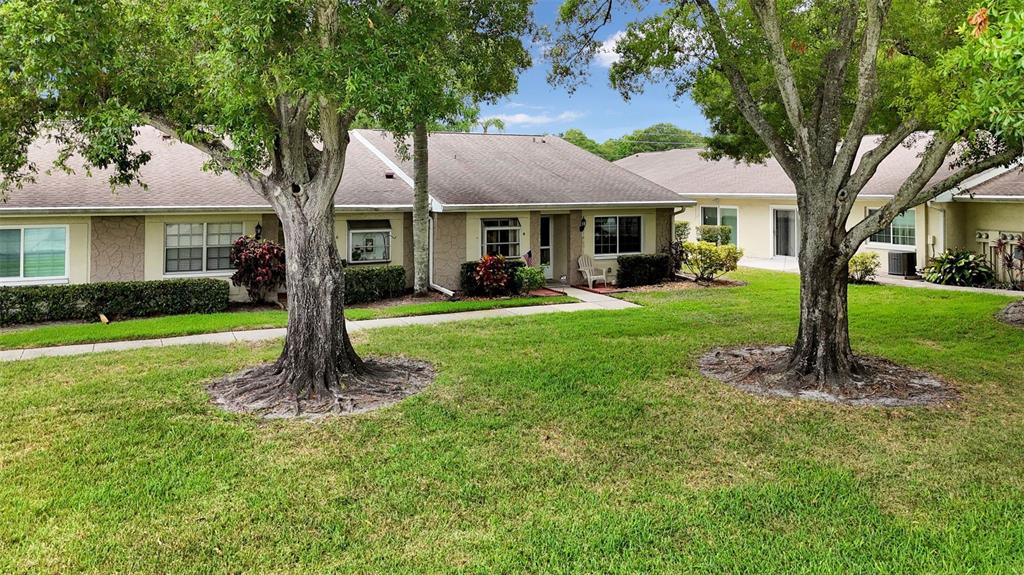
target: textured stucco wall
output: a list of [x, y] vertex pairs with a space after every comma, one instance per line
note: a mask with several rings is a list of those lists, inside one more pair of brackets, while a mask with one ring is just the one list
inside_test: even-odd
[[[52, 282], [77, 284], [89, 282], [90, 258], [90, 218], [86, 216], [74, 216], [42, 217], [34, 216], [26, 217], [3, 214], [0, 218], [0, 227], [13, 227], [39, 225], [58, 225], [67, 226], [67, 249], [66, 258], [67, 278]], [[19, 281], [0, 281], [0, 285], [18, 285]]]
[[415, 279], [415, 265], [413, 219], [413, 212], [407, 212], [403, 214], [403, 232], [402, 236], [403, 242], [403, 252], [404, 256], [402, 262], [406, 272], [406, 281], [407, 287], [413, 287]]
[[[565, 245], [567, 246], [566, 255], [566, 264], [570, 285], [578, 285], [583, 281], [579, 272], [578, 258], [583, 254], [583, 240], [584, 234], [580, 232], [578, 227], [583, 215], [582, 210], [572, 210], [569, 213], [566, 229], [566, 236]], [[588, 221], [588, 229], [594, 224]]]
[[467, 213], [439, 213], [434, 215], [433, 282], [452, 291], [461, 289], [460, 267], [462, 263], [479, 256], [475, 254], [474, 258], [467, 257]]
[[672, 241], [673, 229], [673, 218], [674, 208], [658, 208], [656, 212], [655, 224], [656, 228], [655, 235], [655, 250], [660, 250], [664, 247], [668, 246]]
[[145, 279], [145, 218], [141, 216], [97, 216], [91, 218], [91, 251], [90, 282], [121, 281], [135, 281]]

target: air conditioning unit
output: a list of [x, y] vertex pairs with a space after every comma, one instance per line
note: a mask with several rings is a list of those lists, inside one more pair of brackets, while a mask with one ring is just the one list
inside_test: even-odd
[[912, 277], [916, 276], [916, 252], [890, 252], [888, 256], [888, 274], [893, 276]]

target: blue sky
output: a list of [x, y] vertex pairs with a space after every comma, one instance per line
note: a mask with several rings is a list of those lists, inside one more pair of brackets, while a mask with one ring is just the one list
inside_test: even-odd
[[[608, 84], [608, 67], [612, 63], [613, 54], [602, 55], [591, 67], [591, 75], [587, 84], [579, 87], [571, 95], [564, 88], [548, 85], [546, 78], [548, 63], [542, 58], [540, 45], [532, 48], [534, 65], [520, 77], [518, 92], [492, 105], [483, 105], [482, 117], [498, 116], [506, 122], [506, 133], [526, 133], [531, 134], [558, 133], [570, 128], [579, 128], [599, 142], [660, 122], [667, 122], [702, 133], [708, 133], [707, 122], [689, 98], [672, 100], [672, 88], [664, 85], [649, 85], [643, 94], [634, 97], [626, 103]], [[538, 0], [533, 8], [538, 23], [553, 26], [561, 0]], [[598, 36], [610, 46], [616, 34], [623, 30], [628, 22], [638, 18], [637, 13], [617, 14]], [[652, 8], [657, 9], [661, 6], [654, 1]]]

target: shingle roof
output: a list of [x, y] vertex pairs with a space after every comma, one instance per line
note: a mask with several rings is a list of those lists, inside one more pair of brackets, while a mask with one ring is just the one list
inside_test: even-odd
[[[770, 157], [764, 164], [749, 165], [728, 160], [708, 161], [701, 158], [699, 149], [679, 149], [670, 151], [637, 154], [619, 160], [615, 163], [682, 195], [696, 197], [719, 196], [754, 197], [795, 196], [795, 189], [792, 182], [775, 159]], [[890, 197], [918, 164], [929, 139], [925, 137], [911, 138], [913, 145], [897, 147], [879, 166], [877, 171], [861, 193], [862, 197]], [[862, 141], [858, 156], [875, 147], [880, 140], [880, 136], [867, 136]], [[932, 180], [938, 180], [951, 172], [945, 163]]]
[[[674, 193], [557, 138], [541, 137], [469, 134], [431, 134], [430, 190], [434, 199], [444, 204], [504, 204], [645, 203], [682, 205], [686, 203]], [[137, 141], [138, 148], [152, 152], [152, 159], [140, 171], [146, 188], [136, 185], [111, 191], [106, 170], [95, 170], [90, 178], [80, 166], [71, 174], [48, 169], [59, 150], [56, 144], [42, 140], [30, 149], [30, 157], [41, 169], [34, 182], [10, 192], [6, 203], [0, 203], [0, 211], [58, 211], [73, 212], [189, 210], [202, 209], [270, 210], [266, 202], [230, 173], [217, 174], [201, 169], [209, 158], [190, 146], [165, 138], [153, 128], [141, 127]], [[354, 209], [411, 209], [412, 187], [401, 173], [386, 177], [397, 166], [411, 176], [411, 161], [398, 157], [393, 139], [380, 131], [360, 130], [348, 148], [345, 172], [336, 197], [337, 206]]]
[[[460, 133], [434, 133], [429, 138], [429, 185], [431, 197], [445, 206], [586, 204], [591, 203], [659, 203], [683, 205], [678, 195], [665, 188], [554, 136], [537, 136]], [[385, 154], [408, 175], [413, 175], [411, 159], [397, 156], [392, 138], [383, 132], [372, 130], [358, 130], [360, 135]]]
[[962, 196], [983, 199], [987, 198], [1010, 199], [1018, 198], [1024, 201], [1024, 166], [1018, 166], [978, 184], [958, 195], [958, 198]]

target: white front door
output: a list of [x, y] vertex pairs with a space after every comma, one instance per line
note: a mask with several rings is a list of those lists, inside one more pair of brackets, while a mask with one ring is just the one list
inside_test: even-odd
[[544, 273], [544, 277], [549, 280], [553, 279], [552, 256], [552, 218], [549, 216], [541, 216], [540, 221], [540, 262]]

